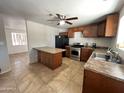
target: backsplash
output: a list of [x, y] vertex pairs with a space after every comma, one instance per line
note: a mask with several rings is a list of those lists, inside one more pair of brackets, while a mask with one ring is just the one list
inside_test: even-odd
[[96, 43], [97, 46], [101, 46], [104, 47], [102, 46], [107, 47], [111, 47], [112, 46], [111, 42], [112, 44], [113, 38], [84, 38], [82, 33], [78, 32], [76, 32], [74, 36], [74, 38], [70, 38], [69, 40], [69, 44], [72, 45], [74, 43], [78, 42], [82, 44], [87, 43], [85, 42], [89, 43], [87, 44]]

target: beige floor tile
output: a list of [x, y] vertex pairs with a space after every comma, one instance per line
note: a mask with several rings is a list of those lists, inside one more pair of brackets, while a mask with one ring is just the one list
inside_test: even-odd
[[56, 92], [57, 90], [57, 93], [63, 92], [61, 91], [64, 90], [69, 81], [70, 80], [59, 78], [57, 78], [55, 79], [50, 82], [49, 83], [48, 85], [54, 89]]
[[9, 90], [11, 89], [8, 90], [0, 91], [0, 93], [21, 93], [17, 90]]
[[40, 90], [35, 93], [57, 93], [55, 90], [50, 87], [51, 86], [45, 85], [47, 86], [44, 86], [40, 89], [38, 89]]
[[14, 80], [10, 78], [1, 78], [0, 81], [0, 90], [3, 89], [15, 89], [16, 88], [16, 84], [15, 80]]
[[83, 67], [85, 63], [73, 60], [65, 57], [64, 59], [63, 57], [63, 64], [58, 68], [54, 70], [52, 70], [41, 64], [42, 63], [29, 64], [28, 60], [28, 56], [27, 53], [22, 53], [20, 54], [10, 55], [11, 64], [12, 68], [12, 71], [8, 73], [1, 75], [0, 76], [0, 93], [82, 93], [81, 88], [82, 90], [83, 76], [83, 72], [84, 68]]
[[[82, 86], [83, 82], [83, 75], [79, 73], [78, 73], [72, 78], [71, 82], [72, 81]], [[82, 82], [82, 83], [81, 84], [81, 82]]]
[[66, 87], [61, 93], [82, 93], [82, 86], [77, 84], [78, 83], [73, 82], [69, 82], [69, 83]]

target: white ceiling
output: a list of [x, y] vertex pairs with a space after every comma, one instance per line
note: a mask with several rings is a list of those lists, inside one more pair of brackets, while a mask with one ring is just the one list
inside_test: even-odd
[[[28, 20], [32, 20], [38, 22], [48, 25], [54, 26], [57, 27], [66, 28], [76, 26], [88, 24], [94, 22], [98, 20], [103, 16], [107, 14], [115, 12], [120, 10], [120, 9], [123, 5], [124, 4], [124, 0], [0, 0], [0, 13], [5, 13], [15, 15], [19, 15], [24, 17], [28, 19]], [[58, 13], [65, 15], [68, 17], [72, 17], [76, 16], [80, 19], [73, 21], [69, 21], [74, 23], [73, 24], [72, 26], [67, 25], [61, 26], [57, 26], [56, 23], [57, 22], [50, 22], [46, 20], [54, 18], [50, 16], [49, 17], [49, 13], [55, 14]]]

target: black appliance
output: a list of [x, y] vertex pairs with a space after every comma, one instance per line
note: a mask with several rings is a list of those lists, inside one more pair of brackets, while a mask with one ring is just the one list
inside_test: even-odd
[[[55, 46], [56, 48], [60, 48], [65, 49], [65, 46], [69, 45], [69, 38], [67, 36], [61, 35], [63, 36], [58, 35], [56, 36], [55, 37]], [[62, 53], [63, 57], [65, 57], [65, 52]]]
[[65, 46], [68, 45], [69, 45], [69, 38], [68, 37], [63, 35], [63, 36], [58, 35], [56, 36], [55, 37], [55, 46], [56, 48], [60, 48], [65, 49]]
[[77, 48], [81, 48], [85, 46], [83, 45], [72, 45], [71, 47]]

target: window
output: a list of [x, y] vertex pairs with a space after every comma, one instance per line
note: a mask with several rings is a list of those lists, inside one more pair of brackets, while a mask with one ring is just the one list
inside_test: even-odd
[[12, 44], [13, 46], [26, 45], [27, 44], [26, 35], [25, 33], [16, 33], [12, 32], [11, 34], [12, 38]]
[[124, 50], [124, 16], [120, 19], [119, 28], [119, 29], [117, 41], [117, 48]]

